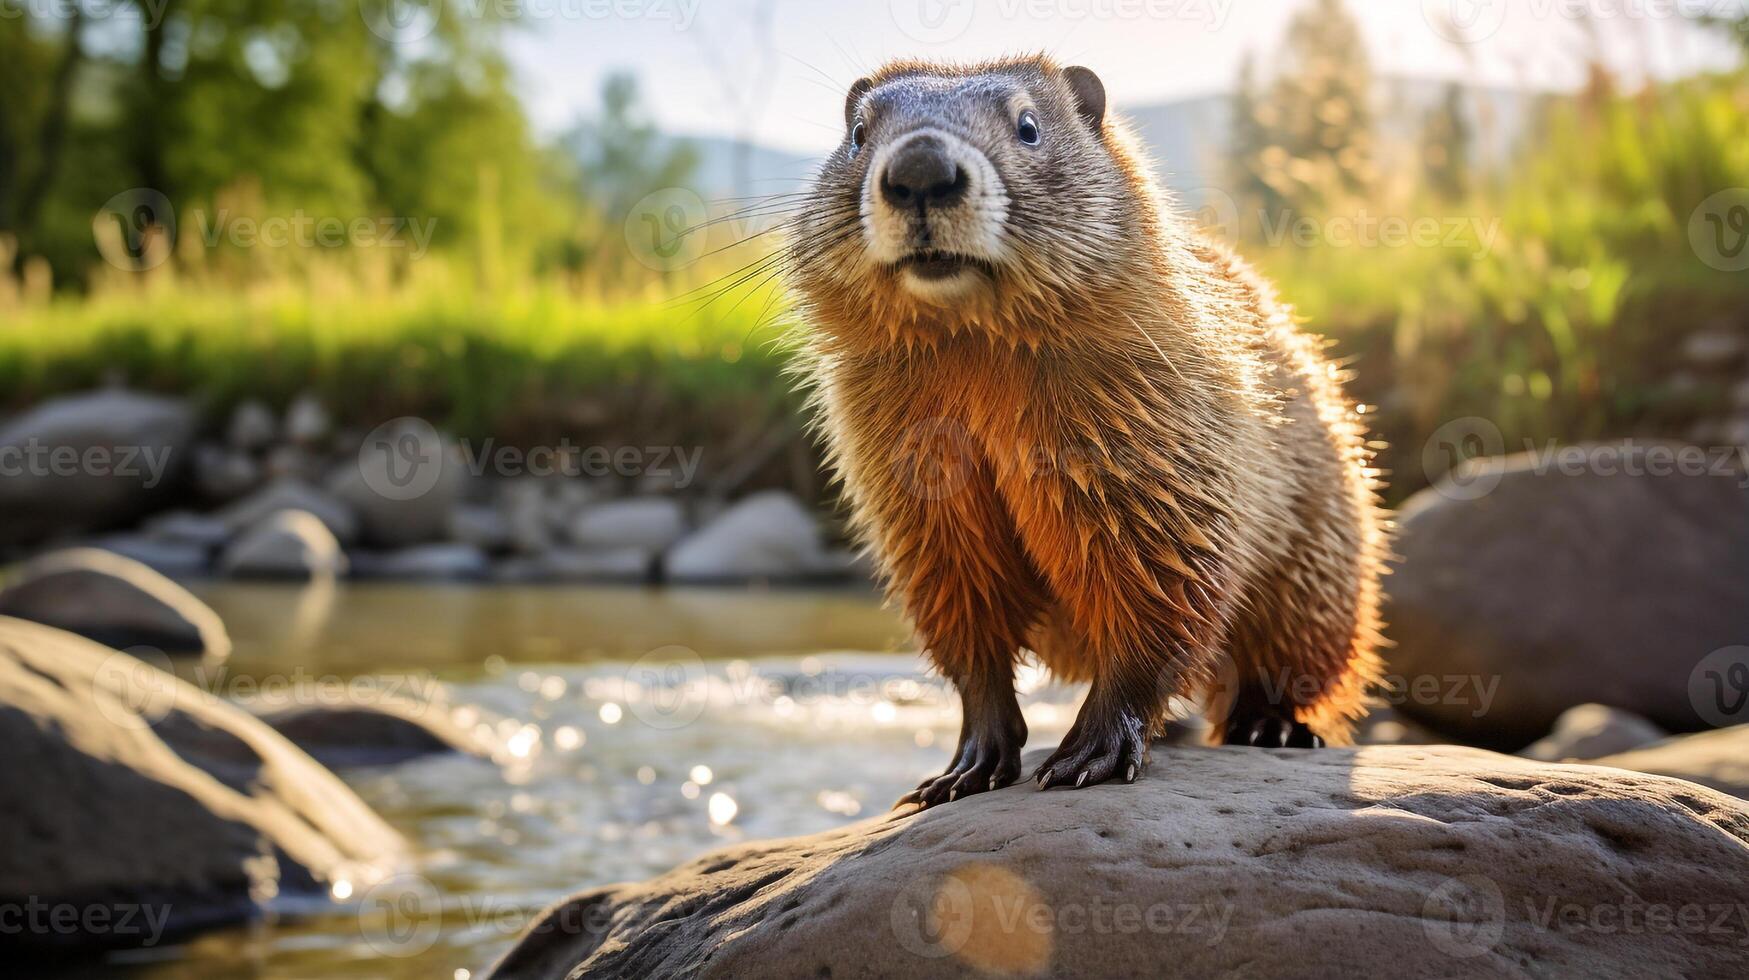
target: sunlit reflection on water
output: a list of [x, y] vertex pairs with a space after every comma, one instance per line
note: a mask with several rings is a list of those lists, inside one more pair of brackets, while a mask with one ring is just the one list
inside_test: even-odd
[[[208, 598], [225, 615], [238, 647], [227, 671], [260, 677], [296, 664], [339, 674], [425, 669], [440, 680], [444, 711], [497, 746], [497, 763], [450, 755], [341, 775], [418, 849], [417, 865], [394, 901], [417, 910], [404, 932], [384, 929], [369, 912], [382, 893], [353, 896], [355, 909], [300, 915], [209, 935], [176, 949], [131, 955], [139, 976], [388, 977], [478, 976], [543, 906], [579, 888], [654, 875], [711, 848], [740, 840], [812, 833], [882, 812], [921, 778], [946, 764], [958, 731], [958, 702], [915, 653], [841, 653], [835, 648], [903, 649], [904, 631], [871, 597], [838, 593], [700, 594], [567, 590], [422, 590], [340, 590], [324, 620], [287, 636], [278, 617], [298, 601], [296, 593], [215, 586]], [[1042, 674], [1025, 670], [1019, 680], [1033, 744], [1051, 744], [1071, 722], [1076, 691], [1044, 684]], [[614, 624], [636, 621], [636, 644], [614, 639]], [[531, 648], [517, 634], [551, 630], [551, 641]], [[471, 661], [465, 638], [489, 636]], [[671, 616], [670, 629], [646, 618], [661, 611]], [[725, 612], [713, 638], [708, 613]], [[568, 622], [575, 637], [560, 637], [559, 623]], [[761, 656], [758, 641], [780, 653]]]

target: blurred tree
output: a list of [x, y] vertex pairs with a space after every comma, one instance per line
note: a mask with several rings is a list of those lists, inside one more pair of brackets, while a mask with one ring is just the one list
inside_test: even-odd
[[1470, 189], [1473, 132], [1465, 110], [1463, 89], [1458, 83], [1448, 83], [1441, 104], [1428, 112], [1423, 124], [1420, 142], [1420, 154], [1427, 185], [1434, 194], [1446, 201], [1461, 200]]
[[[65, 283], [96, 261], [90, 218], [112, 196], [135, 187], [163, 193], [177, 209], [179, 233], [209, 235], [223, 218], [276, 216], [354, 220], [385, 216], [434, 222], [438, 242], [472, 245], [494, 265], [537, 247], [502, 248], [506, 225], [550, 233], [544, 195], [564, 192], [560, 185], [536, 186], [547, 163], [512, 92], [493, 6], [446, 0], [403, 38], [388, 0], [136, 0], [89, 9], [71, 1], [47, 14], [30, 5], [0, 22], [0, 232], [18, 235], [21, 256], [45, 256]], [[232, 258], [239, 267], [267, 259], [260, 250]]]
[[1342, 0], [1314, 0], [1292, 17], [1277, 62], [1270, 98], [1276, 145], [1263, 151], [1268, 184], [1303, 206], [1323, 204], [1343, 195], [1364, 195], [1375, 182], [1374, 148], [1373, 73], [1359, 25]]
[[1272, 148], [1279, 154], [1275, 141], [1275, 113], [1258, 80], [1254, 53], [1247, 52], [1243, 59], [1230, 108], [1229, 154], [1226, 170], [1230, 193], [1243, 213], [1277, 213], [1286, 206], [1286, 198], [1271, 178], [1274, 169], [1270, 162]]
[[663, 136], [642, 110], [635, 77], [624, 73], [611, 75], [603, 85], [600, 114], [577, 125], [564, 141], [578, 163], [577, 186], [594, 223], [579, 242], [580, 261], [600, 283], [611, 284], [626, 278], [632, 258], [625, 246], [621, 228], [634, 206], [648, 194], [681, 185], [692, 176], [697, 164], [697, 152], [689, 145]]

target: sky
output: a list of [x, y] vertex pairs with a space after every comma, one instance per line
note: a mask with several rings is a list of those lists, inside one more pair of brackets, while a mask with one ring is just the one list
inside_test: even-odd
[[[603, 78], [617, 70], [638, 75], [646, 104], [660, 126], [671, 132], [746, 138], [776, 148], [818, 154], [841, 138], [843, 94], [855, 79], [889, 58], [971, 59], [1040, 49], [1098, 72], [1116, 106], [1228, 91], [1248, 50], [1265, 68], [1293, 13], [1309, 0], [467, 0], [500, 5], [521, 15], [508, 41], [522, 96], [542, 131], [558, 132], [594, 109]], [[1466, 80], [1486, 85], [1568, 91], [1581, 83], [1592, 51], [1629, 78], [1666, 77], [1732, 64], [1738, 51], [1725, 40], [1694, 28], [1684, 14], [1749, 15], [1749, 0], [1346, 0], [1362, 23], [1376, 70], [1389, 74]]]

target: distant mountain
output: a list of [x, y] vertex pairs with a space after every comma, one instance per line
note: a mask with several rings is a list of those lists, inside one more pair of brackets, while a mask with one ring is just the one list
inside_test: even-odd
[[805, 189], [819, 162], [818, 158], [781, 150], [730, 138], [713, 136], [686, 136], [674, 138], [686, 144], [697, 154], [699, 162], [690, 182], [693, 189], [709, 202], [729, 203], [738, 198], [773, 195]]
[[[1231, 95], [1219, 94], [1122, 109], [1149, 149], [1160, 179], [1193, 207], [1204, 204], [1200, 189], [1221, 186], [1231, 130]], [[1510, 159], [1542, 108], [1554, 96], [1517, 90], [1463, 86], [1464, 109], [1473, 137], [1473, 159], [1483, 166], [1501, 165]], [[1374, 106], [1379, 122], [1382, 163], [1386, 168], [1409, 164], [1402, 151], [1415, 149], [1428, 114], [1443, 104], [1449, 83], [1428, 79], [1388, 77], [1378, 80]]]
[[[1121, 109], [1148, 148], [1160, 179], [1194, 208], [1204, 202], [1198, 189], [1221, 186], [1230, 133], [1230, 95], [1213, 94]], [[789, 192], [804, 188], [818, 163], [818, 158], [721, 137], [674, 137], [692, 145], [701, 159], [692, 186], [709, 201], [726, 202], [733, 198]], [[1474, 159], [1485, 165], [1497, 165], [1509, 160], [1542, 107], [1557, 96], [1511, 89], [1463, 86], [1465, 109], [1474, 139]], [[1376, 101], [1384, 166], [1409, 165], [1402, 151], [1414, 149], [1428, 113], [1443, 104], [1449, 83], [1427, 79], [1387, 77], [1379, 80]]]

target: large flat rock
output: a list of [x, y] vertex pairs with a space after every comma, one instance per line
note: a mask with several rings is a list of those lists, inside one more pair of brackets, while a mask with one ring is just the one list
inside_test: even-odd
[[1514, 751], [1545, 735], [1562, 712], [1586, 702], [1607, 705], [1641, 715], [1668, 732], [1685, 732], [1749, 721], [1749, 705], [1738, 699], [1709, 709], [1710, 674], [1726, 671], [1736, 679], [1749, 656], [1741, 647], [1749, 633], [1749, 484], [1738, 462], [1692, 446], [1586, 444], [1541, 453], [1473, 461], [1403, 506], [1394, 547], [1400, 557], [1386, 583], [1389, 673], [1405, 686], [1426, 685], [1427, 694], [1403, 700], [1402, 711], [1456, 741]]
[[0, 909], [14, 910], [0, 933], [0, 962], [115, 946], [155, 946], [195, 930], [258, 917], [276, 896], [347, 896], [392, 873], [406, 854], [405, 842], [334, 775], [248, 713], [126, 654], [39, 624], [0, 616]]
[[551, 908], [492, 974], [497, 979], [639, 976], [867, 977], [1628, 976], [1742, 977], [1749, 971], [1749, 807], [1688, 782], [1606, 768], [1533, 762], [1472, 749], [1398, 746], [1319, 751], [1159, 747], [1150, 770], [1135, 784], [1040, 792], [1027, 783], [920, 813], [891, 814], [811, 837], [746, 844], [708, 855], [646, 883], [593, 888]]

